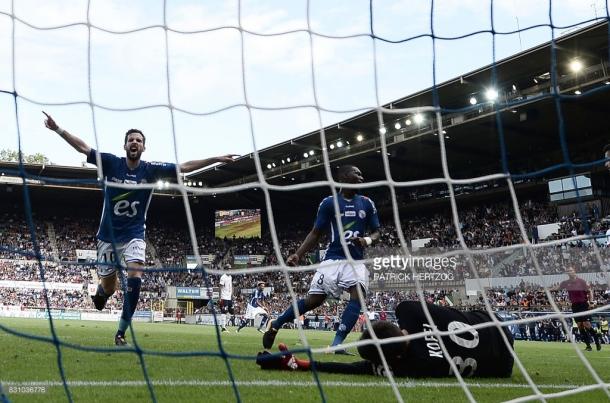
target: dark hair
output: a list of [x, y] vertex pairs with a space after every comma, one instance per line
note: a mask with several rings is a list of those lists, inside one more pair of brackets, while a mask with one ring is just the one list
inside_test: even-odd
[[337, 178], [337, 180], [341, 181], [351, 170], [355, 168], [355, 166], [353, 165], [343, 165], [339, 167], [336, 172]]
[[[394, 362], [401, 356], [407, 352], [409, 342], [405, 341], [381, 344], [381, 349], [386, 359], [390, 365]], [[388, 321], [377, 321], [372, 324], [375, 335], [380, 339], [403, 336], [403, 334], [397, 326]], [[378, 365], [382, 363], [376, 344], [369, 344], [367, 345], [358, 346], [358, 351], [361, 357]], [[368, 329], [363, 332], [360, 340], [364, 340], [371, 339], [371, 335]]]
[[126, 144], [128, 139], [129, 135], [133, 133], [137, 133], [141, 135], [143, 138], [143, 143], [145, 144], [146, 139], [144, 134], [143, 134], [141, 130], [137, 129], [130, 129], [126, 132], [124, 140], [124, 144]]
[[603, 149], [603, 150], [604, 155], [607, 151], [610, 151], [610, 144], [606, 144]]

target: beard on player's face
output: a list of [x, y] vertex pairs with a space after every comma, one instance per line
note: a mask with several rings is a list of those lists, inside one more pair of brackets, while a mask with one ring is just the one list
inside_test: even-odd
[[128, 160], [135, 161], [139, 160], [144, 150], [144, 145], [143, 138], [136, 133], [129, 136], [127, 141], [124, 146], [126, 152], [126, 156]]
[[126, 155], [129, 160], [136, 161], [140, 159], [143, 151], [144, 150], [128, 148], [126, 151]]

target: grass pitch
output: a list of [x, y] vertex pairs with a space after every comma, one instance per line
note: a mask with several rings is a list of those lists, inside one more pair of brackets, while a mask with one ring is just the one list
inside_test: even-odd
[[[111, 352], [88, 352], [62, 346], [61, 353], [66, 375], [74, 401], [102, 401], [140, 402], [151, 400], [137, 354], [132, 351]], [[0, 331], [0, 380], [9, 399], [15, 402], [31, 402], [68, 401], [60, 379], [57, 362], [57, 350], [53, 344], [19, 337]], [[224, 360], [217, 357], [191, 356], [169, 357], [144, 355], [144, 359], [158, 402], [232, 402], [236, 400]], [[241, 400], [245, 402], [308, 402], [321, 401], [320, 394], [311, 373], [297, 372], [262, 371], [255, 365], [253, 356], [261, 349], [261, 334], [248, 327], [238, 334], [232, 331], [221, 335], [223, 346], [227, 353], [248, 356], [252, 359], [229, 359]], [[543, 392], [554, 393], [593, 383], [593, 379], [570, 345], [565, 343], [516, 342], [516, 351], [530, 375]], [[135, 323], [136, 338], [142, 349], [164, 352], [219, 351], [214, 327], [187, 325]], [[320, 377], [327, 402], [383, 402], [396, 401], [388, 383], [382, 378], [370, 376], [351, 376], [320, 373]], [[404, 401], [422, 401], [455, 402], [468, 401], [455, 378], [422, 380], [397, 379]], [[57, 335], [65, 342], [88, 347], [112, 348], [116, 323], [55, 320]], [[466, 379], [476, 401], [493, 403], [533, 394], [523, 376], [515, 365], [513, 378], [509, 379]], [[44, 320], [2, 319], [1, 324], [12, 329], [41, 336], [51, 336], [48, 322]], [[606, 383], [610, 382], [610, 348], [606, 346], [601, 352], [585, 352], [589, 362]], [[609, 400], [601, 390], [594, 390], [558, 399], [567, 402], [595, 402]], [[306, 336], [313, 347], [327, 346], [334, 335], [330, 332], [308, 331]], [[300, 348], [296, 331], [282, 330], [277, 340]], [[348, 362], [358, 358], [319, 354], [316, 359]], [[355, 341], [359, 335], [353, 333], [347, 341]], [[27, 388], [24, 382], [33, 382]]]
[[215, 236], [219, 238], [223, 238], [225, 237], [230, 238], [234, 236], [238, 238], [242, 238], [261, 237], [261, 224], [260, 219], [258, 219], [246, 222], [239, 222], [220, 227], [215, 228]]

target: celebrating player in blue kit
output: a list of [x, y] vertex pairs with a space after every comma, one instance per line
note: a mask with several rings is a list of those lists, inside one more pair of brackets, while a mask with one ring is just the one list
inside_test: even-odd
[[[98, 241], [97, 248], [98, 270], [100, 281], [96, 293], [92, 298], [95, 308], [101, 311], [109, 298], [116, 291], [117, 281], [117, 266], [124, 261], [127, 267], [127, 284], [119, 326], [115, 338], [115, 345], [126, 345], [125, 332], [129, 326], [139, 299], [145, 260], [145, 225], [146, 215], [153, 193], [153, 189], [126, 189], [106, 186], [102, 216], [97, 236]], [[180, 172], [187, 173], [217, 162], [232, 162], [234, 154], [186, 162], [179, 165], [161, 162], [145, 162], [140, 159], [145, 149], [145, 136], [139, 129], [129, 129], [125, 135], [123, 147], [127, 157], [121, 158], [109, 153], [100, 153], [88, 145], [81, 139], [60, 128], [50, 116], [46, 114], [45, 126], [59, 134], [66, 142], [79, 152], [87, 155], [87, 162], [97, 165], [99, 156], [105, 181], [134, 185], [138, 184], [153, 183], [162, 178], [176, 178], [178, 168]]]
[[[337, 199], [342, 226], [341, 231], [337, 227], [333, 196], [326, 197], [320, 204], [314, 226], [296, 253], [288, 257], [286, 264], [296, 266], [305, 253], [317, 246], [320, 238], [325, 232], [330, 232], [330, 242], [323, 261], [313, 277], [307, 297], [297, 302], [298, 311], [297, 315], [301, 315], [320, 306], [328, 296], [339, 298], [343, 291], [350, 293], [350, 300], [343, 313], [341, 322], [331, 346], [341, 345], [357, 321], [361, 307], [358, 291], [359, 286], [364, 296], [368, 290], [369, 278], [368, 271], [363, 263], [348, 263], [339, 237], [345, 238], [351, 257], [357, 261], [364, 258], [364, 248], [378, 241], [380, 235], [378, 230], [380, 226], [376, 208], [372, 200], [367, 197], [357, 194], [355, 189], [341, 189]], [[268, 322], [267, 330], [263, 337], [263, 348], [271, 349], [278, 331], [284, 324], [292, 322], [296, 316], [292, 305], [275, 320]], [[340, 166], [337, 172], [338, 182], [354, 184], [363, 182], [362, 172], [356, 167], [351, 165]], [[349, 354], [344, 350], [336, 350], [335, 354]], [[367, 229], [371, 232], [365, 237]]]

